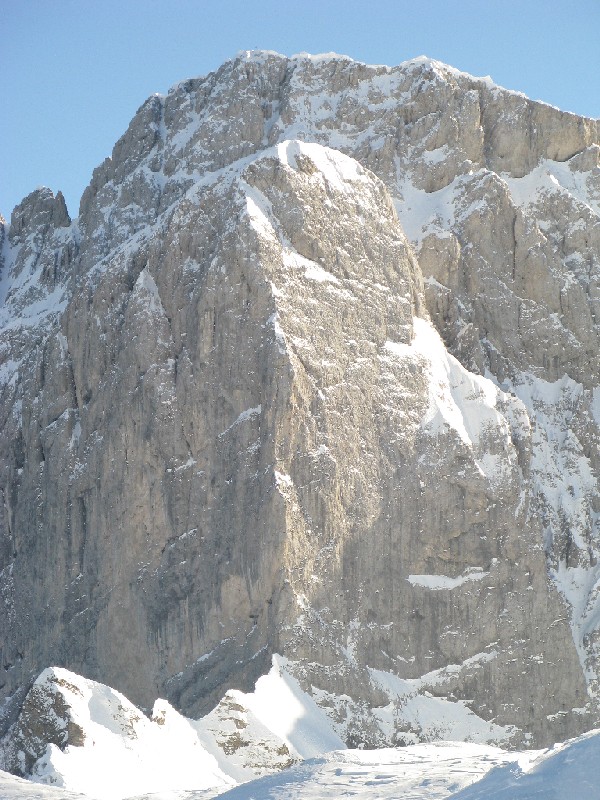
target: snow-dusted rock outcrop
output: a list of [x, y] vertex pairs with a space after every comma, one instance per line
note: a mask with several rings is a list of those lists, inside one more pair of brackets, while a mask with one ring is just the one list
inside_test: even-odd
[[28, 693], [18, 718], [0, 743], [0, 769], [28, 778], [37, 784], [55, 786], [102, 800], [112, 800], [147, 793], [205, 790], [211, 797], [234, 786], [292, 766], [305, 758], [313, 758], [335, 749], [344, 749], [344, 743], [334, 732], [325, 714], [276, 660], [269, 674], [260, 678], [254, 692], [248, 694], [230, 690], [210, 714], [198, 720], [184, 718], [165, 700], [157, 699], [149, 718], [118, 691], [60, 668], [47, 668], [36, 680]]
[[216, 757], [207, 750], [192, 723], [181, 716], [164, 701], [157, 701], [153, 718], [149, 719], [122, 695], [106, 686], [82, 678], [64, 669], [50, 668], [42, 673], [29, 691], [19, 718], [1, 750], [2, 768], [42, 783], [57, 786], [108, 800], [162, 790], [216, 789], [221, 792], [235, 785], [236, 781], [221, 769]]
[[206, 78], [187, 81], [144, 104], [83, 195], [78, 222], [70, 222], [60, 195], [36, 191], [17, 208], [3, 245], [1, 492], [2, 686], [7, 724], [35, 674], [55, 662], [118, 688], [145, 709], [160, 695], [190, 716], [208, 712], [230, 688], [249, 690], [279, 652], [288, 670], [329, 714], [344, 741], [375, 745], [463, 735], [483, 741], [547, 743], [588, 729], [597, 718], [598, 447], [600, 418], [598, 344], [599, 202], [598, 125], [422, 58], [394, 68], [371, 67], [343, 58], [244, 53]]

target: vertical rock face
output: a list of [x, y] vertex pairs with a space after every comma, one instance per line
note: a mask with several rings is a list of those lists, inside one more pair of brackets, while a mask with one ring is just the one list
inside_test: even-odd
[[1, 438], [1, 675], [7, 721], [35, 673], [55, 663], [114, 686], [147, 709], [160, 694], [191, 716], [209, 711], [229, 687], [247, 689], [279, 652], [351, 742], [374, 744], [435, 736], [411, 710], [417, 701], [470, 712], [468, 736], [541, 745], [573, 734], [597, 722], [597, 605], [599, 424], [598, 299], [600, 260], [599, 126], [422, 58], [395, 68], [371, 67], [340, 57], [285, 57], [266, 53], [241, 55], [207, 78], [194, 79], [146, 102], [83, 195], [78, 222], [70, 221], [61, 195], [38, 189], [17, 207], [2, 243]]

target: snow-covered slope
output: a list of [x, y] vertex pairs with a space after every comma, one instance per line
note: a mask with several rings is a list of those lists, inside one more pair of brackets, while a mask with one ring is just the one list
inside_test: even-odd
[[[496, 748], [463, 743], [445, 743], [413, 745], [405, 748], [368, 751], [350, 750], [333, 752], [310, 760], [281, 773], [244, 784], [223, 793], [216, 790], [173, 790], [132, 795], [130, 800], [208, 800], [217, 796], [225, 800], [321, 800], [354, 797], [364, 800], [396, 800], [400, 797], [410, 800], [529, 800], [570, 800], [574, 797], [596, 800], [600, 797], [600, 784], [597, 767], [600, 734], [594, 733], [544, 751], [507, 752]], [[64, 789], [34, 784], [0, 771], [0, 796], [5, 800], [87, 800], [94, 795], [76, 794]], [[117, 793], [114, 800], [123, 796]]]
[[2, 760], [14, 769], [15, 763], [35, 781], [91, 795], [101, 800], [109, 800], [149, 791], [218, 788], [222, 790], [236, 783], [220, 769], [216, 759], [202, 746], [192, 725], [165, 702], [155, 704], [153, 719], [148, 719], [121, 694], [105, 686], [84, 679], [66, 670], [54, 668], [43, 672], [30, 691], [16, 729]]
[[224, 800], [322, 800], [326, 798], [355, 797], [364, 800], [441, 800], [448, 798], [456, 800], [570, 800], [574, 797], [596, 800], [600, 797], [600, 784], [598, 766], [600, 751], [600, 734], [595, 733], [558, 746], [548, 751], [509, 753], [493, 748], [469, 744], [448, 744], [416, 745], [394, 750], [352, 751], [331, 754], [325, 758], [308, 762], [285, 772], [229, 791], [220, 796]]
[[[261, 800], [359, 797], [365, 800], [405, 797], [415, 800], [439, 800], [443, 798], [527, 800], [539, 797], [567, 800], [574, 796], [594, 800], [600, 797], [597, 763], [600, 752], [600, 733], [594, 732], [544, 751], [510, 752], [481, 744], [450, 742], [411, 745], [396, 749], [346, 750], [326, 716], [288, 673], [282, 659], [276, 659], [269, 675], [260, 678], [253, 694], [230, 691], [212, 714], [194, 722], [181, 716], [166, 701], [158, 700], [150, 720], [118, 692], [59, 668], [46, 670], [35, 683], [11, 743], [22, 747], [20, 759], [31, 766], [30, 782], [0, 771], [0, 797], [4, 800], [42, 800], [86, 798], [90, 800], [142, 799], [205, 800], [218, 796], [228, 800]], [[44, 746], [40, 731], [47, 735], [52, 728], [57, 742]], [[32, 754], [41, 747], [44, 753], [33, 763]]]
[[276, 658], [270, 672], [259, 679], [254, 692], [247, 694], [231, 689], [210, 714], [196, 721], [183, 717], [168, 702], [158, 699], [149, 718], [118, 691], [60, 668], [49, 668], [40, 675], [27, 695], [23, 709], [13, 728], [0, 744], [0, 766], [21, 773], [36, 783], [55, 786], [101, 800], [118, 800], [136, 794], [165, 791], [211, 790], [215, 795], [232, 786], [288, 767], [304, 759], [316, 757], [345, 746], [332, 727], [326, 715], [298, 685]]

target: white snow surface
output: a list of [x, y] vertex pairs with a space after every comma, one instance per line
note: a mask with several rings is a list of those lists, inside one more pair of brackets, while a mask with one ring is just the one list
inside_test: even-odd
[[[269, 779], [266, 786], [286, 785], [289, 775], [321, 781], [333, 770], [348, 772], [349, 790], [357, 790], [362, 780], [366, 787], [384, 787], [402, 773], [411, 786], [427, 758], [449, 764], [432, 766], [440, 786], [464, 786], [510, 756], [485, 742], [508, 740], [512, 731], [482, 720], [463, 705], [429, 695], [421, 690], [442, 678], [435, 673], [408, 682], [386, 672], [370, 670], [370, 680], [389, 696], [389, 706], [373, 710], [383, 728], [390, 726], [401, 708], [404, 719], [415, 724], [426, 738], [468, 739], [470, 744], [447, 745], [445, 751], [437, 744], [362, 754], [358, 750], [344, 756], [345, 745], [324, 711], [298, 685], [285, 658], [274, 655], [271, 671], [259, 679], [252, 693], [231, 690], [212, 713], [197, 721], [186, 719], [164, 700], [156, 700], [151, 720], [115, 690], [59, 668], [46, 669], [36, 681], [52, 693], [59, 690], [70, 710], [70, 719], [84, 731], [84, 746], [68, 746], [64, 751], [50, 744], [31, 772], [33, 784], [0, 774], [0, 798], [48, 798], [78, 794], [96, 800], [123, 800], [130, 797], [151, 796], [156, 800], [216, 796], [237, 785], [274, 771], [273, 762], [279, 758], [279, 767], [303, 760], [304, 764], [283, 778]], [[473, 765], [459, 768], [466, 778], [455, 781], [457, 759], [475, 760]], [[67, 727], [67, 719], [58, 718], [59, 726]], [[393, 772], [383, 781], [381, 770]], [[447, 793], [414, 797], [446, 797]], [[345, 778], [331, 785], [341, 787]], [[495, 654], [482, 654], [487, 661]], [[64, 794], [52, 794], [57, 788]]]
[[590, 184], [590, 172], [581, 171], [572, 168], [570, 161], [560, 162], [547, 159], [540, 162], [530, 173], [520, 178], [513, 178], [508, 175], [502, 175], [509, 187], [514, 202], [520, 207], [525, 209], [536, 204], [545, 195], [565, 193], [600, 217], [600, 204], [598, 196]]
[[435, 800], [543, 800], [600, 800], [600, 732], [596, 731], [545, 751], [506, 752], [495, 748], [465, 743], [422, 744], [403, 748], [367, 751], [351, 750], [331, 753], [324, 758], [310, 760], [288, 771], [238, 787], [221, 795], [222, 800], [321, 800], [357, 797], [363, 800]]
[[[210, 790], [215, 794], [278, 767], [272, 763], [283, 745], [287, 747], [288, 763], [345, 748], [344, 743], [334, 731], [326, 715], [285, 669], [285, 659], [275, 656], [270, 672], [258, 680], [254, 692], [229, 691], [225, 699], [227, 714], [219, 716], [219, 708], [197, 722], [183, 717], [165, 700], [157, 700], [150, 720], [118, 691], [60, 668], [48, 668], [35, 683], [51, 692], [60, 691], [70, 711], [70, 718], [86, 734], [83, 746], [67, 746], [64, 752], [51, 743], [32, 769], [31, 780], [100, 800], [115, 800], [147, 793]], [[31, 786], [15, 780], [14, 791]], [[67, 721], [59, 718], [59, 727], [66, 727]], [[0, 780], [0, 799], [5, 797]], [[2, 778], [9, 785], [13, 778]]]
[[[395, 357], [421, 359], [425, 364], [429, 387], [429, 407], [421, 421], [422, 428], [434, 436], [449, 428], [455, 431], [466, 446], [477, 448], [486, 431], [492, 428], [503, 431], [507, 440], [510, 434], [507, 420], [496, 408], [498, 399], [505, 396], [491, 380], [468, 371], [446, 349], [440, 336], [431, 323], [425, 319], [414, 317], [414, 338], [410, 345], [388, 341], [384, 344], [386, 353]], [[489, 457], [478, 462], [482, 473], [491, 478], [501, 465]]]
[[370, 679], [374, 685], [385, 692], [389, 699], [389, 705], [372, 710], [382, 729], [391, 739], [395, 723], [400, 719], [413, 730], [418, 731], [420, 740], [433, 742], [441, 740], [464, 741], [485, 745], [491, 741], [499, 743], [508, 742], [515, 731], [510, 726], [504, 727], [485, 720], [478, 716], [461, 701], [454, 702], [441, 697], [434, 697], [427, 691], [428, 687], [443, 683], [444, 677], [459, 672], [463, 667], [476, 666], [478, 662], [494, 660], [496, 653], [482, 653], [461, 665], [452, 665], [415, 679], [402, 679], [391, 673], [369, 668]]
[[146, 792], [218, 788], [224, 790], [235, 784], [234, 780], [221, 771], [216, 759], [203, 747], [191, 722], [182, 716], [165, 701], [157, 701], [151, 721], [120, 693], [106, 686], [83, 678], [65, 669], [49, 668], [42, 673], [35, 683], [52, 687], [58, 684], [71, 711], [71, 718], [86, 732], [83, 746], [69, 746], [63, 752], [54, 744], [48, 745], [46, 752], [35, 765], [32, 777], [34, 781], [57, 786], [99, 800], [115, 800]]
[[352, 193], [356, 191], [356, 183], [369, 183], [373, 179], [367, 177], [365, 171], [356, 160], [337, 151], [317, 144], [304, 142], [296, 140], [292, 141], [286, 140], [276, 146], [276, 151], [281, 162], [295, 169], [299, 168], [298, 159], [305, 157], [309, 158], [317, 168], [323, 177], [333, 188], [342, 193]]
[[297, 682], [285, 669], [286, 659], [276, 655], [273, 658], [273, 666], [268, 674], [259, 678], [253, 693], [247, 694], [239, 693], [240, 698], [262, 723], [288, 744], [289, 747], [303, 759], [311, 758], [336, 749], [345, 748], [345, 744], [333, 730], [331, 724], [324, 711], [319, 708], [313, 699], [303, 692]]
[[457, 577], [451, 577], [443, 575], [433, 575], [429, 574], [417, 575], [408, 575], [408, 581], [414, 586], [419, 586], [435, 590], [450, 590], [458, 587], [468, 582], [481, 580], [489, 575], [489, 572], [485, 572], [480, 569], [473, 569]]
[[[595, 731], [543, 751], [508, 752], [498, 748], [468, 743], [446, 742], [416, 745], [395, 749], [335, 751], [306, 761], [285, 771], [229, 789], [165, 789], [128, 796], [133, 800], [207, 800], [217, 796], [225, 800], [322, 800], [354, 797], [369, 800], [493, 800], [600, 800], [600, 731]], [[61, 788], [37, 785], [0, 771], [0, 797], [4, 800], [80, 800], [92, 796], [73, 793]]]

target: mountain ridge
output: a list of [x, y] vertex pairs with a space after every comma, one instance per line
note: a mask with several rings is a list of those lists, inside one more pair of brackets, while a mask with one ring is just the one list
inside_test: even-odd
[[405, 695], [390, 683], [415, 681], [410, 690], [470, 703], [483, 722], [516, 730], [514, 743], [549, 743], [587, 729], [597, 720], [597, 665], [598, 439], [598, 125], [458, 74], [440, 75], [430, 62], [384, 69], [341, 59], [291, 60], [262, 53], [258, 59], [234, 59], [209, 76], [177, 84], [165, 98], [149, 97], [84, 193], [77, 222], [71, 222], [60, 196], [37, 190], [18, 206], [9, 230], [11, 284], [3, 310], [2, 564], [4, 693], [14, 697], [7, 719], [12, 720], [24, 691], [42, 666], [58, 663], [115, 686], [146, 708], [159, 694], [190, 715], [207, 712], [232, 685], [249, 690], [277, 652], [289, 658], [292, 673], [339, 719], [348, 719], [348, 740], [372, 746], [418, 736], [419, 723], [402, 717]]

